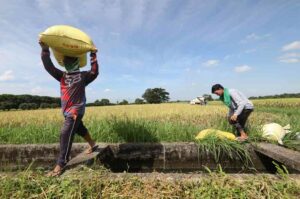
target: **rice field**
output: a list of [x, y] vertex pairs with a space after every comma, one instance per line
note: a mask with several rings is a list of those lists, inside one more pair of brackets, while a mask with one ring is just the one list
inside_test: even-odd
[[[198, 132], [207, 128], [213, 128], [226, 131], [235, 132], [226, 120], [227, 108], [219, 102], [215, 101], [206, 106], [201, 106], [178, 103], [135, 105], [109, 106], [99, 107], [87, 107], [83, 121], [94, 139], [98, 142], [165, 142], [188, 141], [193, 141]], [[60, 131], [64, 119], [61, 113], [60, 109], [45, 109], [43, 110], [18, 111], [0, 112], [0, 144], [18, 144], [41, 143], [58, 143]], [[250, 117], [248, 121], [248, 130], [250, 138], [254, 140], [261, 140], [261, 126], [266, 123], [275, 122], [283, 125], [290, 124], [294, 133], [300, 131], [300, 98], [288, 99], [254, 100], [255, 110]], [[74, 142], [83, 142], [83, 140], [77, 135]]]
[[[277, 166], [278, 175], [253, 174], [239, 179], [233, 176], [225, 174], [222, 170], [212, 172], [208, 170], [206, 176], [198, 180], [173, 179], [167, 174], [158, 174], [151, 178], [124, 174], [122, 177], [117, 177], [104, 168], [90, 168], [85, 167], [72, 170], [60, 178], [46, 178], [44, 170], [27, 170], [14, 173], [0, 173], [0, 198], [298, 198], [300, 187], [299, 180], [292, 179], [287, 171]], [[181, 103], [170, 103], [154, 105], [132, 105], [97, 107], [87, 107], [84, 119], [85, 124], [94, 139], [98, 142], [160, 142], [193, 141], [198, 132], [207, 128], [212, 128], [234, 132], [226, 120], [227, 108], [219, 102], [215, 101], [206, 106], [198, 106]], [[0, 112], [0, 144], [58, 143], [60, 130], [64, 119], [59, 108], [44, 110], [20, 111]], [[300, 99], [274, 99], [270, 100], [253, 100], [255, 109], [248, 121], [248, 131], [251, 141], [261, 141], [261, 125], [271, 122], [275, 122], [282, 125], [291, 124], [293, 133], [285, 138], [284, 143], [290, 143], [294, 133], [300, 131]], [[243, 145], [235, 141], [213, 140], [217, 137], [209, 137], [199, 143], [199, 148], [215, 154], [216, 163], [220, 155], [217, 152], [222, 150], [230, 154], [234, 151], [239, 153], [246, 166], [251, 162]], [[84, 142], [80, 137], [76, 136], [75, 142]], [[298, 143], [295, 149], [293, 144], [289, 147], [297, 150]]]

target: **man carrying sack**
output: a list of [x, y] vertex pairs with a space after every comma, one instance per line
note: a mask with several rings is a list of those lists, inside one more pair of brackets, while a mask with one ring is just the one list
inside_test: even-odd
[[60, 151], [55, 168], [46, 175], [49, 176], [57, 176], [61, 175], [64, 170], [65, 166], [69, 160], [70, 153], [74, 136], [75, 132], [76, 133], [83, 137], [89, 144], [89, 148], [85, 153], [91, 153], [98, 148], [97, 146], [84, 125], [82, 121], [85, 111], [86, 102], [85, 87], [90, 83], [95, 80], [98, 75], [98, 64], [96, 54], [98, 49], [91, 51], [90, 55], [91, 65], [91, 70], [87, 71], [79, 71], [79, 58], [73, 57], [64, 56], [63, 62], [65, 67], [66, 71], [64, 72], [56, 68], [51, 61], [50, 56], [49, 46], [44, 43], [40, 41], [39, 43], [42, 49], [41, 56], [42, 61], [46, 71], [58, 81], [60, 82], [61, 94], [61, 106], [63, 114], [65, 118], [63, 126], [61, 130], [60, 139]]

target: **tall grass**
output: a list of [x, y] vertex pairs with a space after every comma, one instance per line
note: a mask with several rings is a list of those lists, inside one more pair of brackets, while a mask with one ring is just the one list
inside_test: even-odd
[[[116, 106], [102, 107], [88, 107], [85, 115], [83, 119], [93, 138], [100, 142], [154, 142], [193, 141], [198, 132], [207, 128], [213, 128], [231, 132], [235, 132], [231, 125], [229, 125], [226, 118], [227, 108], [219, 102], [213, 102], [206, 106], [195, 106], [187, 104], [173, 104]], [[17, 144], [26, 143], [58, 143], [60, 130], [64, 120], [59, 109], [49, 109], [47, 110], [20, 111], [0, 112], [0, 144], [4, 144], [13, 143]], [[248, 131], [251, 140], [261, 140], [261, 126], [266, 123], [271, 122], [276, 122], [282, 125], [291, 124], [293, 132], [300, 131], [300, 108], [299, 110], [300, 99], [277, 99], [275, 100], [254, 100], [255, 110], [251, 115], [248, 121]], [[83, 140], [77, 136], [74, 142], [83, 142]]]
[[214, 172], [204, 175], [197, 180], [190, 180], [187, 178], [177, 178], [173, 174], [174, 180], [171, 175], [161, 174], [156, 174], [146, 177], [140, 177], [136, 175], [131, 175], [125, 174], [117, 176], [112, 174], [105, 170], [101, 169], [93, 170], [89, 168], [79, 168], [63, 175], [59, 178], [49, 178], [44, 176], [43, 173], [30, 171], [20, 172], [16, 174], [0, 174], [0, 194], [2, 199], [9, 198], [251, 198], [255, 199], [260, 198], [298, 198], [300, 191], [300, 185], [285, 174], [281, 174], [277, 177], [268, 175], [243, 175], [239, 177], [225, 174], [224, 172]]
[[[213, 102], [206, 106], [194, 106], [187, 104], [170, 104], [148, 105], [115, 106], [103, 107], [88, 107], [84, 119], [84, 123], [89, 130], [93, 138], [98, 142], [179, 142], [181, 141], [192, 142], [199, 131], [208, 128], [214, 128], [235, 133], [235, 130], [228, 124], [226, 116], [228, 111], [226, 107], [219, 102]], [[0, 112], [0, 144], [58, 143], [60, 131], [64, 119], [59, 109], [50, 109], [46, 110], [22, 111]], [[250, 141], [263, 141], [261, 128], [264, 123], [275, 122], [282, 125], [291, 124], [293, 132], [300, 131], [300, 99], [275, 99], [273, 100], [254, 100], [255, 110], [251, 115], [248, 121], [247, 128], [250, 137]], [[294, 140], [291, 133], [283, 140], [287, 147], [297, 150], [299, 150], [299, 141]], [[79, 136], [75, 136], [75, 142], [84, 142]], [[234, 146], [222, 141], [223, 147]], [[205, 146], [217, 144], [207, 142]], [[238, 150], [238, 144], [235, 149]], [[218, 154], [215, 158], [218, 159]]]

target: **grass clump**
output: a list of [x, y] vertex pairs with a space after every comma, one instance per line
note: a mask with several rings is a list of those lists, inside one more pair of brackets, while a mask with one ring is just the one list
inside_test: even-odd
[[220, 138], [216, 135], [210, 134], [203, 139], [201, 140], [195, 140], [198, 145], [201, 154], [207, 154], [207, 153], [213, 157], [216, 163], [222, 163], [222, 160], [230, 159], [231, 160], [237, 160], [241, 161], [246, 169], [250, 169], [253, 165], [250, 154], [249, 155], [249, 150], [244, 143], [241, 143], [234, 140], [224, 139]]
[[300, 152], [300, 132], [293, 132], [289, 133], [284, 137], [283, 142], [285, 147], [295, 150]]

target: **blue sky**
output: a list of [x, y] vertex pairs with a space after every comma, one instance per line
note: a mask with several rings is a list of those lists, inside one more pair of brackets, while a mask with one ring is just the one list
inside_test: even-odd
[[[53, 25], [64, 24], [74, 26], [81, 29], [91, 36], [99, 50], [98, 57], [100, 64], [100, 75], [87, 89], [87, 97], [89, 102], [103, 98], [107, 98], [114, 102], [124, 99], [131, 101], [141, 96], [147, 88], [164, 87], [170, 94], [171, 100], [187, 100], [210, 92], [212, 84], [221, 83], [226, 87], [239, 89], [249, 96], [267, 95], [272, 94], [300, 92], [300, 1], [296, 0], [185, 0], [102, 0], [62, 0], [58, 1], [50, 0], [12, 0], [8, 1], [0, 0], [0, 93], [46, 95], [59, 97], [59, 84], [44, 70], [40, 58], [40, 48], [38, 44], [38, 34]], [[88, 64], [83, 70], [89, 70]], [[54, 63], [59, 67], [53, 58]]]

